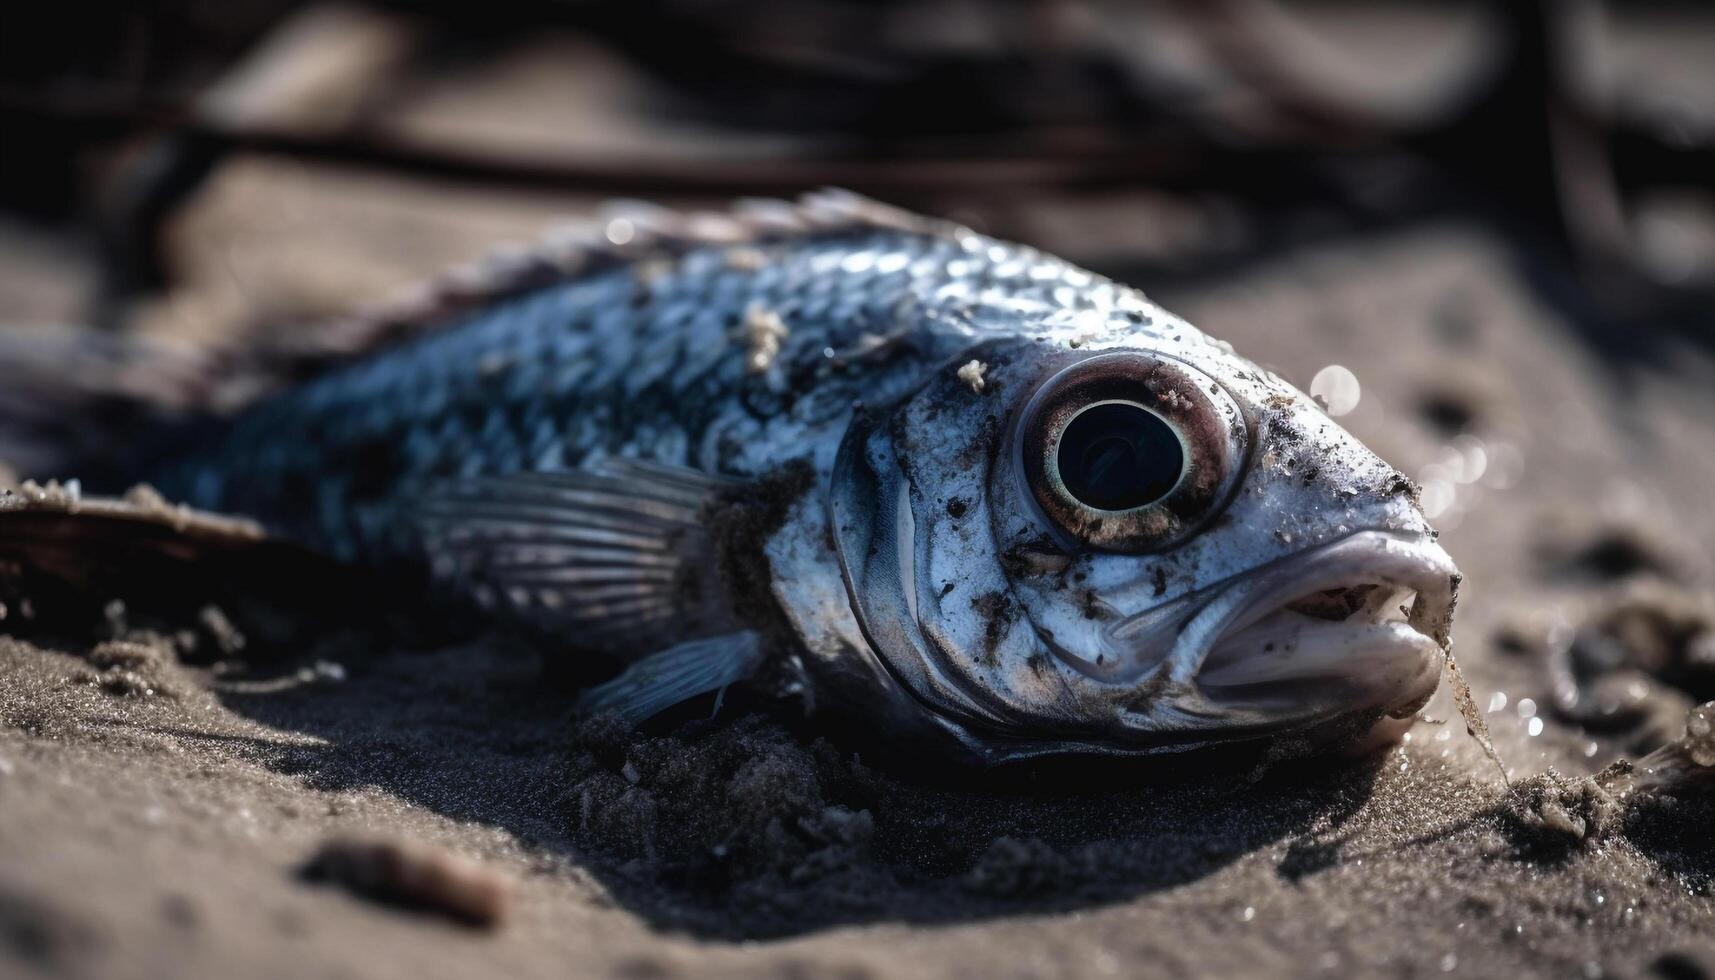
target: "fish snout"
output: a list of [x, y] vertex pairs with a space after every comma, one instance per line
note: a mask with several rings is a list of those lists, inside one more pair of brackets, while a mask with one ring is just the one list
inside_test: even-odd
[[[1448, 645], [1460, 576], [1449, 555], [1430, 536], [1390, 530], [1365, 530], [1270, 563], [1229, 582], [1179, 624], [1171, 649], [1141, 688], [1155, 692], [1153, 701], [1137, 705], [1152, 727], [1275, 729], [1306, 726], [1355, 712], [1379, 710], [1387, 715], [1415, 709], [1434, 692]], [[1121, 638], [1145, 625], [1140, 618], [1114, 631]]]

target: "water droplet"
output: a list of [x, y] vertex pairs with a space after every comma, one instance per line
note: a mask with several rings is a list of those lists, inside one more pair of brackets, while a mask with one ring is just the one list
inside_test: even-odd
[[1516, 711], [1521, 718], [1528, 719], [1533, 718], [1536, 714], [1537, 710], [1537, 706], [1534, 700], [1530, 698], [1522, 698], [1517, 702]]
[[1508, 702], [1508, 697], [1504, 692], [1498, 691], [1492, 694], [1487, 707], [1487, 712], [1492, 713], [1503, 710], [1506, 706]]
[[608, 222], [604, 233], [609, 242], [615, 245], [624, 245], [632, 241], [635, 235], [635, 227], [629, 219], [623, 218], [615, 218]]
[[1255, 907], [1247, 906], [1243, 911], [1241, 917], [1243, 921], [1248, 922], [1254, 920], [1256, 913]]
[[1542, 718], [1534, 717], [1529, 720], [1527, 727], [1527, 731], [1528, 735], [1534, 737], [1540, 735], [1544, 728], [1544, 723]]
[[1355, 374], [1342, 365], [1335, 364], [1324, 367], [1313, 377], [1310, 387], [1310, 393], [1324, 408], [1328, 415], [1335, 417], [1347, 414], [1357, 407], [1361, 396], [1361, 386]]
[[1469, 434], [1461, 434], [1452, 441], [1450, 448], [1460, 458], [1461, 466], [1459, 483], [1473, 483], [1483, 478], [1488, 466], [1488, 454], [1485, 446], [1480, 439]]

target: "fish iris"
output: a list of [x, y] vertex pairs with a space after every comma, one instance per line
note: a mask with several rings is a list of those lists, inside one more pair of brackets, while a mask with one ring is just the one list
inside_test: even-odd
[[1056, 459], [1060, 477], [1068, 492], [1086, 506], [1103, 511], [1122, 511], [1144, 506], [1166, 496], [1179, 481], [1184, 465], [1184, 450], [1176, 433], [1161, 417], [1138, 405], [1125, 402], [1101, 403], [1082, 411], [1068, 423], [1059, 441]]

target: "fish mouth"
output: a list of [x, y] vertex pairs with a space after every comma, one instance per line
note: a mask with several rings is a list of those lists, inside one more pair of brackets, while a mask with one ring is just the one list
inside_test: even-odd
[[1433, 692], [1449, 637], [1459, 575], [1449, 555], [1428, 536], [1378, 529], [1362, 531], [1276, 561], [1191, 599], [1199, 600], [1169, 616], [1155, 609], [1117, 624], [1109, 633], [1110, 643], [1133, 652], [1133, 665], [1152, 660], [1147, 687], [1156, 686], [1174, 706], [1138, 704], [1134, 710], [1142, 715], [1175, 718], [1187, 728], [1200, 722], [1279, 724], [1378, 708], [1389, 713], [1416, 706]]

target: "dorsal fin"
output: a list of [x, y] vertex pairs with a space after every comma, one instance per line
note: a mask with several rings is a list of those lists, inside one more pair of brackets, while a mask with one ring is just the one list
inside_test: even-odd
[[761, 245], [863, 229], [885, 229], [945, 237], [961, 231], [956, 224], [918, 215], [841, 190], [826, 189], [791, 200], [743, 199], [724, 212], [683, 212], [636, 202], [616, 202], [595, 220], [556, 228], [533, 246], [508, 246], [347, 317], [289, 329], [249, 330], [209, 347], [172, 346], [144, 337], [110, 335], [83, 329], [0, 332], [0, 473], [8, 466], [27, 476], [93, 475], [107, 453], [166, 422], [235, 411], [272, 392], [314, 376], [338, 364], [456, 323], [458, 315], [522, 292], [628, 264], [669, 259], [701, 247]]
[[217, 406], [233, 408], [277, 387], [311, 377], [333, 365], [433, 331], [456, 321], [457, 315], [514, 295], [620, 266], [672, 258], [702, 247], [758, 245], [862, 229], [888, 229], [928, 235], [949, 235], [959, 230], [955, 224], [922, 216], [839, 189], [823, 189], [795, 200], [741, 199], [725, 211], [679, 211], [637, 201], [613, 201], [594, 219], [553, 228], [534, 245], [504, 245], [471, 264], [460, 266], [351, 315], [297, 329], [247, 337], [227, 350], [220, 374], [232, 380], [216, 394]]
[[680, 211], [627, 200], [612, 204], [596, 219], [554, 229], [535, 245], [511, 245], [344, 318], [281, 329], [239, 331], [229, 340], [204, 347], [173, 345], [142, 337], [69, 329], [0, 332], [0, 473], [9, 465], [22, 475], [91, 475], [105, 453], [170, 420], [230, 412], [346, 361], [454, 324], [460, 314], [519, 293], [621, 266], [680, 256], [699, 247], [763, 245], [874, 227], [944, 237], [961, 231], [954, 223], [921, 216], [845, 191], [825, 188], [789, 202], [747, 198], [722, 211]]

